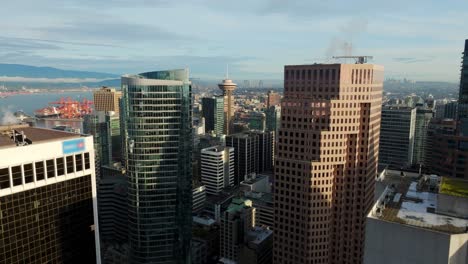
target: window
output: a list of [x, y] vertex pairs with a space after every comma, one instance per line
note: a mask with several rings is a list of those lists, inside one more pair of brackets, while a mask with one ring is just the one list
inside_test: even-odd
[[65, 173], [64, 162], [64, 158], [62, 157], [63, 158], [58, 158], [56, 159], [57, 167], [57, 176], [63, 176]]
[[55, 172], [54, 160], [52, 158], [51, 160], [47, 160], [46, 162], [47, 174], [47, 178], [49, 178], [56, 177]]
[[44, 169], [44, 165], [42, 161], [41, 162], [37, 162], [35, 163], [36, 171], [36, 179], [37, 181], [42, 180], [45, 178]]
[[76, 156], [75, 154], [76, 170], [78, 172], [83, 170], [83, 161], [82, 154], [77, 154]]
[[90, 158], [89, 153], [85, 153], [84, 155], [85, 159], [85, 169], [90, 169]]
[[74, 167], [73, 156], [67, 156], [66, 159], [66, 164], [67, 170], [66, 172], [67, 174], [75, 172], [74, 171]]
[[22, 184], [22, 179], [21, 166], [15, 166], [13, 167], [12, 168], [12, 174], [13, 182], [13, 186], [17, 186]]
[[25, 183], [30, 183], [34, 181], [33, 172], [33, 168], [32, 164], [27, 164], [23, 165], [23, 166], [25, 178]]
[[5, 189], [10, 187], [9, 176], [9, 169], [7, 168], [4, 168], [0, 169], [0, 189]]

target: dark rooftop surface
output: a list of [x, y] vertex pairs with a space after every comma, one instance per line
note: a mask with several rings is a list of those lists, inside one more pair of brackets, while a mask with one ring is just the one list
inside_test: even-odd
[[61, 139], [74, 138], [78, 138], [82, 136], [79, 134], [72, 133], [61, 131], [48, 129], [31, 127], [17, 126], [2, 126], [0, 129], [0, 148], [3, 147], [15, 146], [15, 142], [10, 138], [12, 134], [12, 130], [14, 129], [19, 132], [23, 132], [27, 138], [31, 140], [33, 144], [40, 142]]

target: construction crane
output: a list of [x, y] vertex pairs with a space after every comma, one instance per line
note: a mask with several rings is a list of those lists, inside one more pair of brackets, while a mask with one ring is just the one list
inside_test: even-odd
[[367, 63], [368, 59], [373, 59], [373, 56], [334, 56], [331, 58], [336, 59], [354, 59], [356, 64], [362, 64]]

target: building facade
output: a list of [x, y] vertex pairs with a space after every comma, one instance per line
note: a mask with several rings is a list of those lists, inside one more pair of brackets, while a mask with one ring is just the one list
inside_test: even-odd
[[202, 98], [202, 112], [205, 119], [205, 133], [208, 133], [212, 131], [217, 135], [222, 135], [224, 132], [224, 97], [220, 96], [209, 98]]
[[458, 111], [458, 101], [456, 100], [447, 101], [443, 100], [444, 101], [437, 101], [436, 108], [436, 116], [434, 116], [438, 119], [457, 119]]
[[273, 231], [263, 226], [256, 226], [248, 231], [243, 245], [240, 251], [239, 263], [260, 264], [271, 264], [272, 262]]
[[427, 145], [427, 151], [426, 158], [427, 162], [426, 167], [430, 172], [434, 174], [452, 177], [468, 179], [468, 136], [463, 136], [457, 126], [457, 121], [453, 120], [437, 120], [430, 123], [428, 130]]
[[266, 130], [269, 131], [274, 131], [276, 135], [280, 126], [281, 118], [281, 107], [279, 106], [271, 106], [265, 110], [266, 120]]
[[218, 146], [214, 147], [206, 148], [201, 150], [201, 179], [206, 188], [206, 193], [212, 195], [216, 195], [220, 192], [225, 188], [234, 185], [234, 148], [230, 147], [225, 147]]
[[119, 101], [122, 96], [122, 92], [115, 89], [114, 88], [102, 87], [100, 90], [93, 93], [95, 111], [111, 112], [110, 111], [117, 113], [116, 114], [120, 113], [119, 112]]
[[423, 165], [427, 163], [424, 159], [426, 155], [425, 154], [427, 150], [427, 133], [429, 124], [433, 117], [433, 111], [430, 109], [422, 107], [417, 107], [416, 111], [415, 128], [414, 142], [413, 157], [413, 164], [421, 164]]
[[254, 130], [265, 131], [266, 129], [266, 117], [265, 113], [257, 111], [251, 111], [253, 112], [249, 112], [246, 119], [247, 123], [248, 123], [249, 129]]
[[125, 160], [128, 183], [129, 223], [128, 227], [131, 263], [190, 263], [190, 253], [192, 198], [192, 177], [191, 160], [192, 150], [191, 105], [191, 85], [188, 78], [188, 70], [163, 71], [149, 72], [136, 75], [128, 75], [122, 76], [123, 107], [123, 119], [125, 146], [126, 151]]
[[273, 106], [276, 106], [280, 105], [281, 99], [281, 95], [273, 91], [269, 91], [267, 95], [267, 108], [269, 108]]
[[413, 162], [414, 145], [416, 117], [416, 108], [413, 108], [405, 106], [384, 106], [382, 109], [379, 156], [379, 165], [384, 166], [399, 167], [397, 168], [411, 166]]
[[127, 179], [121, 168], [112, 166], [102, 166], [101, 171], [101, 177], [98, 183], [98, 189], [97, 193], [98, 201], [98, 208], [100, 228], [100, 237], [104, 248], [111, 243], [113, 247], [117, 243], [127, 243], [128, 233], [127, 227], [128, 223], [127, 183], [128, 185]]
[[[13, 264], [26, 263], [101, 263], [96, 195], [96, 185], [93, 141], [92, 137], [58, 131], [22, 126], [24, 127], [0, 127], [0, 157], [9, 157], [0, 159], [0, 262]], [[11, 135], [15, 130], [24, 136]], [[10, 136], [21, 139], [13, 141]]]
[[237, 198], [232, 200], [232, 202], [224, 213], [221, 219], [220, 240], [220, 254], [222, 263], [238, 263], [241, 249], [248, 231], [255, 226], [255, 211], [250, 200], [246, 200]]
[[226, 146], [233, 147], [235, 154], [234, 156], [235, 160], [235, 185], [237, 185], [244, 180], [246, 176], [252, 173], [260, 173], [268, 171], [271, 171], [273, 164], [274, 142], [274, 132], [250, 131], [231, 135], [226, 137]]
[[203, 185], [199, 185], [201, 186], [195, 187], [193, 188], [192, 195], [193, 198], [191, 199], [193, 200], [192, 211], [193, 213], [197, 213], [201, 212], [204, 208], [204, 207], [206, 200], [206, 187]]
[[364, 244], [365, 218], [373, 204], [374, 182], [377, 172], [383, 76], [383, 67], [369, 64], [315, 64], [309, 65], [285, 66], [284, 79], [284, 96], [282, 100], [281, 125], [278, 135], [277, 154], [275, 160], [274, 191], [274, 235], [273, 264], [291, 263], [362, 263]]
[[[466, 39], [465, 42], [464, 51], [462, 54], [462, 58], [461, 75], [459, 93], [459, 99], [458, 116], [460, 119], [464, 119], [468, 124], [468, 39]], [[468, 135], [468, 130], [464, 133]]]

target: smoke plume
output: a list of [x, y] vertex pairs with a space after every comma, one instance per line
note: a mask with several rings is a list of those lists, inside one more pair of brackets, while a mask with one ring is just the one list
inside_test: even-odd
[[19, 123], [17, 118], [16, 118], [11, 110], [5, 107], [1, 107], [0, 110], [0, 125], [6, 125], [17, 124]]
[[363, 33], [367, 30], [368, 23], [367, 19], [360, 19], [356, 18], [351, 20], [346, 24], [339, 28], [339, 34], [335, 36], [331, 39], [326, 51], [326, 57], [330, 58], [333, 56], [351, 56], [353, 53], [353, 42], [357, 36]]

